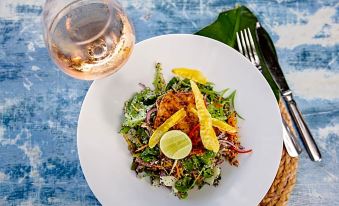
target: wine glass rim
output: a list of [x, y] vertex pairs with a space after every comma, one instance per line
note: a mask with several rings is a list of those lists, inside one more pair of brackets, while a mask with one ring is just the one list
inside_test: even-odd
[[[58, 26], [54, 24], [59, 21], [57, 20], [63, 17], [62, 13], [67, 9], [74, 4], [81, 2], [85, 3], [83, 5], [90, 3], [100, 2], [101, 3], [105, 3], [107, 6], [109, 11], [109, 15], [106, 22], [104, 27], [95, 35], [91, 37], [86, 40], [82, 41], [72, 41], [77, 45], [82, 45], [87, 44], [94, 41], [104, 34], [107, 29], [111, 23], [112, 19], [113, 11], [114, 2], [115, 3], [120, 6], [116, 1], [112, 0], [75, 0], [66, 5], [61, 9], [55, 15], [53, 19], [48, 27], [48, 32], [49, 32], [56, 26]], [[45, 6], [47, 4], [47, 0], [46, 2]], [[76, 6], [78, 7], [82, 5], [80, 5]]]

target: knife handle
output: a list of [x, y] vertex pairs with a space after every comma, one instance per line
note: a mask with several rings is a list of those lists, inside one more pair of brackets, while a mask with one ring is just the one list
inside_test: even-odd
[[321, 155], [319, 149], [316, 144], [308, 127], [305, 122], [299, 109], [298, 108], [296, 103], [291, 92], [284, 92], [283, 96], [287, 104], [288, 108], [300, 134], [301, 138], [308, 153], [310, 157], [313, 161], [321, 161]]
[[293, 134], [288, 125], [285, 119], [283, 118], [282, 118], [284, 129], [287, 136], [286, 135], [286, 140], [284, 140], [285, 145], [286, 149], [290, 154], [291, 157], [297, 157], [302, 151], [302, 149], [300, 145], [297, 140], [296, 136]]

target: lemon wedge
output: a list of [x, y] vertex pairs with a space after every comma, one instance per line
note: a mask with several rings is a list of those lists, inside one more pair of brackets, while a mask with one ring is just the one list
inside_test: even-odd
[[176, 68], [172, 70], [172, 74], [173, 73], [178, 76], [192, 80], [201, 84], [206, 84], [208, 81], [206, 77], [205, 77], [201, 71], [193, 69], [183, 68]]
[[212, 118], [212, 124], [213, 126], [218, 128], [220, 130], [227, 133], [234, 134], [238, 131], [237, 130], [235, 127], [233, 127], [225, 122], [222, 121], [214, 118]]

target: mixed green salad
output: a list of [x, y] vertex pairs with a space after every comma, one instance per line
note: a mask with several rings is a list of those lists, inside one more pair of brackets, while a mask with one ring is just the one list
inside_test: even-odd
[[[217, 150], [206, 149], [203, 130], [202, 114], [198, 107], [193, 108], [197, 101], [196, 93], [192, 92], [192, 80], [196, 79], [198, 71], [185, 70], [182, 75], [178, 75], [166, 82], [163, 76], [161, 66], [158, 62], [155, 67], [155, 76], [153, 82], [154, 89], [140, 83], [141, 90], [133, 95], [124, 105], [124, 117], [120, 132], [128, 144], [128, 148], [133, 158], [131, 169], [135, 171], [138, 177], [143, 178], [148, 178], [153, 186], [165, 186], [172, 190], [175, 195], [182, 199], [188, 198], [188, 191], [194, 188], [201, 188], [205, 185], [212, 185], [217, 186], [221, 178], [220, 166], [226, 159], [231, 165], [238, 166], [237, 154], [242, 153], [250, 153], [252, 150], [247, 150], [240, 145], [237, 129], [237, 114], [234, 107], [235, 91], [231, 92], [227, 89], [220, 91], [215, 91], [213, 83], [207, 82], [202, 84], [197, 81], [197, 85], [203, 97], [204, 103], [213, 123], [213, 132], [217, 140], [218, 145]], [[175, 124], [168, 126], [167, 130], [176, 130], [180, 131], [189, 137], [191, 146], [188, 155], [181, 159], [171, 158], [167, 155], [165, 155], [157, 141], [151, 146], [150, 139], [169, 122], [169, 118], [173, 118], [179, 109], [184, 111], [186, 116], [176, 120]], [[165, 129], [161, 135], [166, 132]]]

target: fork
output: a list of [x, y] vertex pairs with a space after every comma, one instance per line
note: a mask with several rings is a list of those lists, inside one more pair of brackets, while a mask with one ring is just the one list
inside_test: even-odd
[[[236, 33], [237, 42], [240, 53], [244, 55], [247, 59], [249, 59], [252, 64], [262, 73], [262, 69], [259, 58], [250, 29], [246, 28], [247, 29], [241, 30], [242, 31]], [[286, 121], [282, 117], [283, 127], [283, 139], [285, 147], [288, 153], [291, 157], [296, 157], [300, 154], [302, 150], [295, 136], [287, 125]]]
[[245, 29], [240, 31], [240, 38], [238, 32], [236, 32], [236, 34], [238, 46], [239, 51], [247, 58], [251, 61], [252, 64], [261, 72], [262, 72], [262, 68], [260, 64], [260, 61], [258, 55], [256, 51], [254, 42], [249, 28]]

